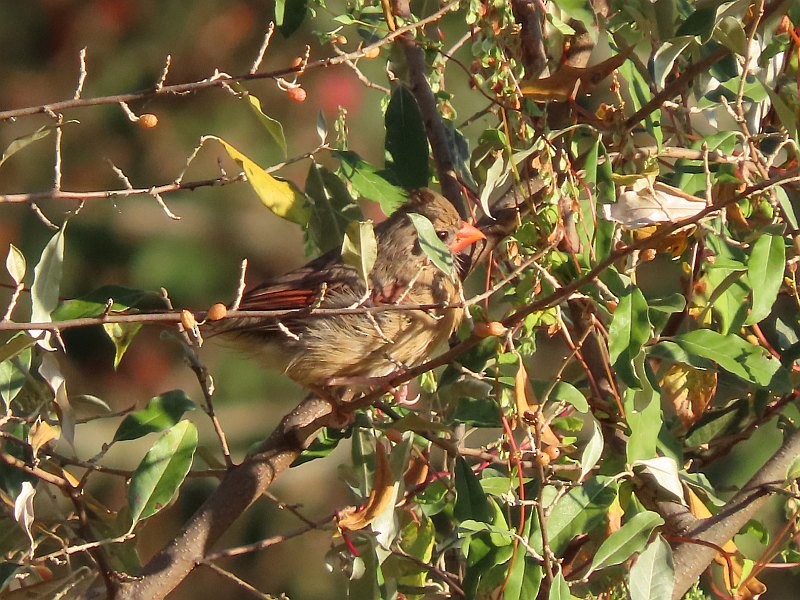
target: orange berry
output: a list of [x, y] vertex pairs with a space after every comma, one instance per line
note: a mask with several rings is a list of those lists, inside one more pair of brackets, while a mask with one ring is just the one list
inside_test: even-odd
[[497, 321], [492, 321], [490, 322], [477, 322], [474, 326], [474, 331], [477, 336], [483, 338], [494, 336], [502, 336], [507, 330], [507, 328]]
[[373, 48], [369, 48], [365, 49], [363, 54], [365, 58], [372, 59], [373, 59], [379, 56], [380, 52], [380, 48], [378, 47], [371, 47]]
[[550, 464], [551, 460], [550, 456], [543, 452], [541, 452], [536, 455], [536, 461], [542, 466], [546, 466]]
[[212, 305], [207, 312], [206, 319], [209, 321], [215, 321], [223, 319], [227, 314], [227, 307], [221, 303], [217, 303]]
[[341, 36], [338, 36], [332, 40], [332, 43], [340, 45], [343, 45], [347, 43], [347, 38], [344, 36], [339, 35]]
[[286, 90], [286, 93], [290, 100], [300, 103], [304, 102], [306, 100], [307, 94], [305, 90], [301, 87], [293, 87]]
[[556, 446], [548, 446], [544, 448], [543, 452], [548, 456], [550, 460], [555, 460], [559, 458], [561, 453], [560, 448]]
[[295, 68], [301, 66], [303, 63], [303, 58], [301, 57], [295, 57], [291, 62], [291, 67]]
[[158, 123], [158, 119], [156, 115], [151, 113], [147, 113], [142, 115], [138, 118], [137, 122], [141, 127], [146, 128], [152, 128], [156, 127]]

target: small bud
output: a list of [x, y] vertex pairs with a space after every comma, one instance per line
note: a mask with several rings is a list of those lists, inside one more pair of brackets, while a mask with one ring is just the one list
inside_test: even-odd
[[158, 123], [158, 119], [156, 115], [151, 113], [147, 113], [142, 115], [138, 118], [137, 122], [141, 127], [146, 128], [152, 128], [156, 127]]
[[297, 57], [292, 60], [291, 65], [292, 68], [300, 67], [303, 63], [303, 58], [301, 57]]
[[301, 87], [293, 87], [286, 90], [286, 93], [290, 100], [300, 103], [304, 102], [306, 100], [307, 94], [305, 90]]
[[221, 303], [217, 303], [212, 305], [207, 312], [206, 319], [209, 321], [215, 321], [223, 319], [227, 314], [227, 307]]
[[655, 249], [651, 248], [646, 248], [640, 252], [640, 257], [642, 261], [651, 261], [655, 258], [657, 253]]
[[197, 327], [197, 323], [195, 317], [190, 311], [186, 310], [182, 310], [180, 314], [180, 321], [185, 330], [189, 331], [193, 330]]
[[347, 38], [344, 36], [339, 35], [341, 36], [338, 36], [332, 40], [332, 43], [340, 45], [343, 45], [347, 43]]

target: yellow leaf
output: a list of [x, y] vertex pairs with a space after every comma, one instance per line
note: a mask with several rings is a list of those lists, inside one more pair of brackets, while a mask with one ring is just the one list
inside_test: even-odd
[[31, 446], [34, 457], [38, 454], [39, 449], [47, 443], [60, 437], [60, 428], [54, 428], [47, 423], [39, 420], [37, 420], [31, 427], [28, 436], [28, 441]]
[[669, 368], [660, 381], [662, 397], [668, 401], [674, 408], [683, 426], [687, 429], [701, 417], [714, 395], [717, 387], [717, 374], [712, 371], [703, 370], [679, 363], [676, 363]]
[[289, 182], [280, 180], [270, 175], [256, 163], [225, 141], [215, 136], [207, 136], [203, 139], [211, 139], [218, 142], [223, 146], [230, 157], [241, 166], [249, 183], [258, 196], [262, 203], [274, 213], [282, 218], [301, 225], [306, 225], [311, 215], [304, 195], [300, 192]]

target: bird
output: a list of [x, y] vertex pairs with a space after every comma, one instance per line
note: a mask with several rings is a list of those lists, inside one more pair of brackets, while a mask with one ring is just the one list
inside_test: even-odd
[[[232, 317], [219, 322], [224, 335], [233, 339], [268, 367], [280, 369], [296, 382], [313, 391], [328, 391], [342, 387], [349, 389], [370, 389], [375, 382], [422, 362], [438, 346], [446, 342], [461, 323], [463, 316], [461, 280], [457, 266], [460, 253], [485, 236], [479, 229], [462, 220], [455, 208], [446, 198], [428, 187], [410, 191], [408, 201], [374, 228], [377, 245], [377, 256], [366, 281], [357, 269], [344, 262], [338, 249], [328, 252], [297, 269], [245, 290], [238, 307], [240, 311], [301, 309], [299, 313], [281, 317]], [[451, 252], [456, 267], [450, 275], [433, 264], [422, 248], [410, 213], [422, 215], [431, 222], [437, 236]], [[379, 311], [329, 315], [313, 315], [314, 308], [337, 309], [360, 307], [376, 307], [393, 304], [434, 305], [438, 308]]]

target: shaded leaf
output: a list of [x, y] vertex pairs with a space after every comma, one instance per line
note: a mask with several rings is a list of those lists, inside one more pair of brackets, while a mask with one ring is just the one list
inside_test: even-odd
[[456, 460], [454, 473], [456, 492], [456, 499], [454, 509], [454, 516], [460, 521], [474, 520], [485, 523], [491, 523], [491, 509], [486, 495], [482, 488], [478, 479], [465, 460], [459, 456]]
[[379, 203], [384, 213], [389, 215], [400, 206], [406, 202], [407, 198], [405, 191], [394, 185], [378, 174], [377, 170], [353, 151], [332, 151], [332, 155], [340, 161], [340, 167], [344, 178], [348, 180], [359, 195]]
[[334, 248], [341, 248], [347, 226], [352, 222], [361, 218], [361, 211], [353, 201], [344, 183], [331, 170], [312, 161], [306, 179], [305, 192], [311, 200], [311, 214], [307, 231], [319, 250], [323, 253]]
[[196, 406], [192, 400], [181, 390], [173, 390], [151, 398], [143, 409], [128, 414], [118, 427], [113, 437], [114, 441], [134, 440], [150, 433], [162, 431], [175, 425], [186, 411], [194, 410]]
[[413, 95], [405, 85], [397, 85], [391, 95], [385, 116], [386, 139], [385, 146], [393, 160], [393, 171], [402, 185], [410, 190], [428, 186], [430, 174], [428, 142], [420, 110]]
[[198, 440], [197, 430], [191, 422], [184, 420], [175, 425], [161, 436], [146, 454], [132, 475], [128, 490], [128, 502], [132, 519], [131, 530], [140, 521], [155, 514], [168, 505], [178, 490], [190, 468]]

